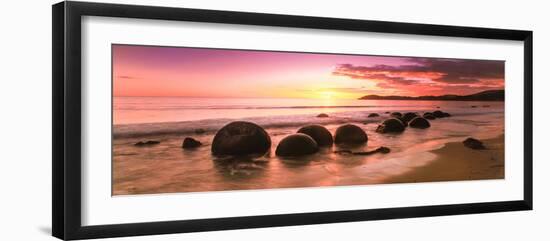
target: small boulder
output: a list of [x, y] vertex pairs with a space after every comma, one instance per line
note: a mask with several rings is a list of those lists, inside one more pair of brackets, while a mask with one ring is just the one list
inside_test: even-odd
[[379, 117], [379, 114], [376, 113], [372, 113], [367, 116], [370, 117], [368, 118]]
[[396, 133], [403, 132], [405, 129], [405, 127], [401, 120], [395, 118], [391, 118], [384, 121], [382, 124], [377, 127], [376, 132], [383, 133]]
[[335, 135], [335, 143], [338, 144], [360, 144], [364, 143], [368, 141], [368, 137], [364, 130], [361, 128], [355, 125], [351, 124], [346, 124], [337, 128]]
[[399, 112], [394, 112], [390, 114], [390, 116], [395, 117], [402, 117], [402, 114]]
[[332, 146], [333, 144], [333, 139], [332, 135], [325, 127], [318, 125], [309, 125], [301, 128], [296, 132], [308, 135], [316, 141], [318, 146]]
[[448, 112], [443, 112], [443, 116], [441, 117], [451, 117], [451, 114], [447, 113]]
[[195, 134], [204, 134], [206, 131], [202, 128], [198, 128], [194, 130]]
[[250, 122], [240, 121], [236, 121], [228, 124], [221, 128], [216, 134], [212, 142], [211, 153], [218, 156], [221, 155], [263, 155], [268, 152], [271, 146], [271, 139], [267, 132], [262, 127]]
[[428, 112], [427, 112], [423, 114], [423, 118], [430, 120], [433, 120], [437, 118], [432, 114], [434, 113]]
[[442, 111], [437, 110], [433, 112], [433, 115], [437, 118], [442, 118], [444, 115]]
[[429, 121], [424, 118], [420, 117], [415, 117], [417, 118], [412, 119], [409, 125], [412, 128], [416, 128], [423, 129], [431, 127]]
[[194, 139], [195, 138], [186, 137], [183, 142], [181, 147], [185, 149], [196, 148], [202, 145], [202, 143], [201, 142]]
[[299, 156], [311, 154], [318, 152], [318, 146], [314, 139], [308, 135], [300, 133], [296, 133], [298, 134], [293, 134], [288, 136], [281, 140], [277, 147], [275, 152], [277, 156]]
[[329, 115], [324, 113], [322, 113], [316, 116], [319, 118], [325, 118], [329, 117]]
[[482, 142], [474, 138], [467, 138], [467, 139], [463, 141], [464, 146], [465, 146], [469, 148], [477, 150], [486, 149], [486, 148]]
[[472, 104], [471, 108], [477, 108], [479, 106], [473, 105]]
[[401, 119], [407, 122], [409, 122], [416, 117], [418, 117], [418, 114], [413, 112], [408, 112], [404, 114], [402, 118], [404, 119]]
[[150, 141], [140, 141], [134, 144], [134, 146], [142, 147], [145, 146], [150, 146], [160, 144], [160, 141], [154, 141], [148, 140]]

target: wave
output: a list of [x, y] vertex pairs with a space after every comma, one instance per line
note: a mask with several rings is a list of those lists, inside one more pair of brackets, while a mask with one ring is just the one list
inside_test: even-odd
[[142, 106], [136, 107], [131, 107], [127, 106], [123, 107], [116, 107], [115, 105], [115, 110], [187, 110], [185, 109], [194, 110], [221, 110], [225, 109], [232, 110], [237, 110], [241, 109], [245, 110], [250, 109], [329, 109], [352, 108], [372, 108], [387, 107], [391, 108], [398, 107], [420, 107], [418, 106], [387, 106], [365, 105], [347, 105], [331, 106], [320, 105], [316, 106], [157, 106], [149, 108], [143, 108]]
[[[329, 118], [318, 118], [313, 115], [296, 115], [255, 117], [236, 119], [226, 118], [174, 122], [144, 123], [136, 124], [119, 124], [113, 126], [113, 138], [127, 138], [160, 135], [178, 135], [191, 134], [195, 133], [199, 130], [205, 134], [212, 134], [228, 123], [236, 120], [253, 122], [266, 129], [277, 128], [289, 128], [293, 127], [298, 128], [302, 126], [310, 124], [331, 125], [349, 123], [351, 122], [368, 124], [371, 123], [376, 123], [388, 118], [388, 114], [383, 114], [379, 117], [372, 118], [368, 118], [366, 112], [341, 112], [337, 113], [331, 113]], [[453, 117], [469, 116], [474, 115], [481, 115], [502, 114], [502, 111], [488, 111], [483, 113], [475, 112], [453, 113]]]

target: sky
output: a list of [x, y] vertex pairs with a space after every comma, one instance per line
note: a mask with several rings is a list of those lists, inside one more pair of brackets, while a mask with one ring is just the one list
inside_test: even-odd
[[217, 49], [120, 45], [113, 45], [113, 88], [114, 96], [173, 96], [225, 98], [229, 97], [276, 98], [330, 98], [355, 99], [365, 95], [404, 95], [409, 96], [459, 94], [471, 94], [486, 90], [504, 89], [504, 61], [486, 60], [475, 60], [357, 55], [327, 54]]

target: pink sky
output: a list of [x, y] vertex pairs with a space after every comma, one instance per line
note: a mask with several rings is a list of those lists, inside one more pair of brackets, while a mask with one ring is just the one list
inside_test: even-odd
[[286, 98], [358, 98], [368, 94], [387, 95], [412, 95], [469, 94], [487, 90], [504, 88], [504, 61], [421, 58], [302, 53], [191, 48], [118, 45], [113, 45], [113, 83], [115, 96], [177, 96], [200, 97], [263, 97]]

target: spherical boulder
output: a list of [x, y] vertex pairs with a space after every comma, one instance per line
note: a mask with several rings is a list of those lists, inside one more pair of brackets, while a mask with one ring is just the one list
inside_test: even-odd
[[318, 146], [329, 146], [333, 145], [333, 138], [331, 133], [324, 127], [320, 125], [309, 125], [301, 128], [296, 132], [299, 133], [305, 134], [309, 136], [315, 140]]
[[296, 133], [298, 134], [293, 134], [286, 137], [281, 140], [277, 147], [275, 152], [277, 156], [299, 156], [311, 154], [318, 152], [318, 146], [315, 140], [308, 135], [300, 133]]
[[416, 117], [418, 117], [418, 114], [413, 112], [408, 112], [404, 114], [402, 118], [407, 122], [409, 122]]
[[375, 113], [372, 113], [367, 116], [370, 118], [375, 117], [379, 117], [379, 114]]
[[434, 113], [428, 112], [427, 112], [423, 114], [423, 118], [430, 120], [433, 120], [437, 118], [432, 114]]
[[395, 117], [402, 117], [403, 115], [399, 112], [392, 112], [390, 115], [390, 116]]
[[357, 126], [352, 124], [346, 124], [337, 128], [335, 135], [335, 140], [334, 140], [336, 144], [360, 144], [364, 143], [368, 141], [368, 137], [364, 130]]
[[194, 139], [195, 138], [186, 137], [183, 142], [182, 144], [182, 148], [187, 149], [196, 148], [202, 145], [202, 143], [201, 142]]
[[262, 127], [250, 122], [240, 121], [236, 121], [228, 124], [221, 128], [216, 134], [212, 142], [211, 153], [218, 156], [223, 155], [262, 155], [269, 151], [271, 144], [271, 140], [267, 132]]
[[410, 121], [409, 126], [412, 128], [416, 128], [423, 129], [431, 127], [429, 121], [424, 118], [420, 117], [416, 117]]
[[386, 120], [380, 125], [377, 127], [376, 132], [383, 133], [396, 133], [403, 132], [405, 128], [404, 124], [400, 120], [395, 118], [391, 118]]
[[317, 117], [320, 118], [325, 118], [329, 117], [329, 115], [324, 113], [320, 113], [322, 114], [318, 114]]

